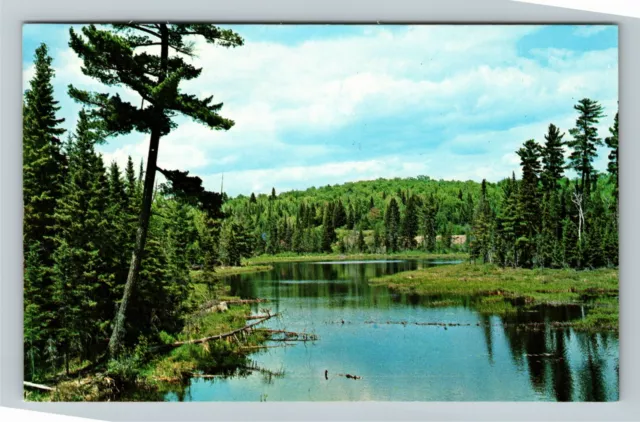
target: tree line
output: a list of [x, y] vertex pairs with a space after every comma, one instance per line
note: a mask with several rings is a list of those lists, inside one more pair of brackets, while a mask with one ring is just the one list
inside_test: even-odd
[[[618, 114], [604, 141], [599, 137], [596, 126], [603, 116], [602, 105], [585, 97], [574, 107], [578, 114], [574, 129], [570, 129], [571, 140], [567, 140], [559, 128], [550, 123], [542, 145], [532, 139], [525, 142], [516, 152], [520, 159], [522, 178], [516, 181], [515, 174], [497, 183], [432, 180], [426, 176], [403, 179], [365, 181], [276, 194], [275, 187], [269, 195], [241, 195], [226, 202], [222, 207], [230, 217], [224, 224], [233, 235], [225, 236], [220, 245], [220, 251], [234, 250], [222, 259], [228, 265], [238, 265], [242, 257], [262, 254], [335, 252], [382, 253], [416, 250], [428, 252], [468, 251], [473, 259], [515, 267], [590, 268], [618, 265]], [[598, 147], [606, 145], [610, 149], [607, 174], [599, 174], [593, 166]], [[464, 242], [453, 242], [453, 235], [463, 235]], [[564, 172], [569, 169], [575, 172], [577, 179], [572, 179]], [[241, 239], [241, 245], [234, 245], [234, 239]]]

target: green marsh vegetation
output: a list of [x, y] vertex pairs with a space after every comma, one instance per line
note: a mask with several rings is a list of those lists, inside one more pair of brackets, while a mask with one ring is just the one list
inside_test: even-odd
[[385, 285], [398, 292], [429, 296], [438, 295], [449, 299], [435, 302], [435, 306], [449, 306], [461, 302], [463, 298], [472, 297], [474, 306], [482, 312], [500, 314], [516, 312], [517, 308], [512, 302], [520, 302], [520, 306], [583, 304], [590, 308], [586, 318], [576, 322], [575, 327], [586, 329], [618, 329], [618, 273], [616, 269], [603, 268], [594, 270], [556, 269], [530, 269], [503, 267], [492, 264], [480, 264], [466, 263], [464, 264], [439, 266], [371, 279], [372, 284]]

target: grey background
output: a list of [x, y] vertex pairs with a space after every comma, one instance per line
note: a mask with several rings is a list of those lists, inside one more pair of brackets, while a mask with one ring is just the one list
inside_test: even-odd
[[[640, 119], [636, 118], [640, 105], [639, 87], [640, 61], [633, 41], [640, 39], [640, 20], [630, 18], [498, 0], [413, 0], [353, 0], [349, 1], [255, 0], [218, 1], [196, 0], [165, 1], [131, 0], [84, 1], [80, 0], [7, 0], [1, 5], [0, 42], [0, 257], [1, 261], [0, 306], [0, 405], [105, 420], [380, 420], [589, 420], [636, 420], [640, 418], [640, 365], [635, 357], [640, 356], [640, 338], [635, 335], [634, 322], [640, 311], [634, 304], [640, 297], [640, 286], [637, 282], [638, 262], [634, 260], [634, 239], [640, 239], [640, 226], [634, 216], [640, 214], [640, 202], [634, 194], [634, 184], [640, 173], [640, 166], [632, 163], [640, 157], [640, 148], [633, 135], [640, 132]], [[475, 402], [453, 403], [434, 402], [282, 403], [26, 403], [22, 400], [22, 235], [21, 105], [22, 93], [21, 26], [23, 21], [102, 21], [131, 20], [196, 20], [220, 23], [278, 22], [429, 23], [619, 23], [620, 105], [620, 129], [622, 141], [620, 149], [620, 224], [621, 228], [620, 281], [621, 337], [620, 344], [620, 403], [485, 403]]]

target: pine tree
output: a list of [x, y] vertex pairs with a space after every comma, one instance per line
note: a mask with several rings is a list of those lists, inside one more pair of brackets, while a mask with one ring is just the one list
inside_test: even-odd
[[34, 60], [35, 74], [30, 83], [30, 88], [25, 94], [23, 112], [23, 184], [24, 210], [24, 226], [23, 230], [25, 242], [37, 241], [41, 244], [44, 261], [49, 261], [54, 247], [52, 239], [56, 201], [61, 197], [60, 191], [67, 162], [61, 152], [62, 143], [59, 137], [66, 131], [58, 126], [65, 121], [55, 116], [60, 108], [53, 96], [52, 80], [55, 74], [46, 44], [41, 44], [36, 50]]
[[361, 230], [358, 230], [357, 247], [358, 252], [363, 253], [367, 252], [366, 251], [366, 245], [364, 237], [363, 230], [359, 229]]
[[68, 367], [69, 361], [73, 354], [81, 353], [90, 357], [100, 352], [93, 347], [104, 335], [100, 331], [106, 328], [106, 324], [113, 314], [105, 314], [104, 299], [109, 297], [109, 268], [106, 258], [110, 251], [106, 245], [109, 233], [105, 218], [107, 191], [104, 179], [105, 170], [101, 158], [95, 154], [94, 144], [101, 140], [93, 129], [88, 114], [81, 110], [79, 117], [77, 128], [69, 158], [69, 174], [62, 188], [62, 196], [55, 213], [57, 249], [54, 254], [53, 295], [59, 327], [56, 337]]
[[333, 223], [333, 213], [331, 208], [328, 204], [324, 210], [322, 225], [322, 229], [321, 252], [331, 252], [332, 248], [331, 246], [336, 237], [335, 230]]
[[445, 251], [447, 251], [451, 249], [452, 245], [453, 227], [453, 223], [449, 221], [445, 225], [444, 230], [441, 237], [442, 241], [442, 246]]
[[400, 230], [400, 214], [398, 205], [395, 198], [391, 198], [389, 203], [385, 212], [385, 243], [388, 251], [392, 252], [396, 252], [399, 246]]
[[541, 175], [541, 180], [545, 193], [556, 192], [559, 183], [563, 176], [565, 167], [564, 160], [564, 154], [563, 141], [564, 133], [561, 134], [559, 129], [554, 125], [550, 123], [548, 132], [545, 136], [546, 143], [541, 148], [541, 159], [543, 168]]
[[487, 195], [486, 181], [484, 178], [481, 185], [481, 194], [475, 214], [472, 239], [470, 246], [470, 254], [472, 259], [480, 258], [483, 263], [489, 263], [493, 261], [492, 251], [493, 247], [492, 241], [493, 229], [493, 217], [492, 212]]
[[344, 226], [347, 222], [346, 214], [345, 209], [341, 200], [338, 200], [333, 206], [333, 224], [332, 222], [334, 228], [339, 228]]
[[518, 205], [519, 196], [518, 187], [518, 183], [515, 177], [515, 173], [512, 173], [512, 178], [507, 180], [503, 187], [504, 198], [502, 207], [497, 219], [497, 229], [501, 243], [501, 249], [498, 253], [503, 266], [518, 266], [518, 259], [516, 243], [517, 235], [522, 224], [522, 220], [519, 213], [520, 209]]
[[23, 203], [24, 207], [23, 228], [23, 248], [25, 253], [24, 276], [24, 330], [25, 372], [33, 379], [37, 378], [40, 371], [43, 367], [47, 340], [51, 339], [52, 331], [57, 324], [54, 317], [55, 308], [52, 303], [52, 259], [56, 244], [54, 240], [55, 211], [57, 202], [61, 196], [61, 188], [66, 172], [66, 161], [62, 151], [61, 135], [66, 131], [59, 126], [64, 120], [55, 116], [60, 108], [54, 97], [52, 81], [54, 74], [51, 57], [45, 44], [41, 44], [35, 51], [34, 61], [35, 73], [24, 96], [23, 111]]
[[418, 232], [417, 199], [416, 197], [412, 195], [408, 198], [404, 212], [404, 217], [402, 221], [401, 236], [402, 247], [406, 249], [414, 249], [416, 244], [415, 238]]
[[583, 200], [586, 201], [590, 197], [591, 185], [594, 174], [593, 161], [597, 154], [597, 147], [603, 145], [602, 140], [598, 136], [596, 125], [599, 123], [599, 119], [604, 116], [602, 112], [602, 106], [596, 101], [586, 98], [578, 102], [574, 107], [579, 113], [575, 128], [568, 130], [574, 139], [566, 143], [572, 150], [569, 158], [571, 167], [576, 170], [580, 178], [579, 189], [579, 193], [583, 194]]
[[611, 150], [609, 154], [608, 170], [611, 176], [614, 181], [614, 198], [616, 202], [616, 210], [617, 212], [618, 190], [618, 144], [619, 146], [618, 137], [618, 113], [616, 113], [614, 120], [614, 125], [609, 130], [611, 135], [604, 140], [606, 144]]
[[257, 203], [257, 200], [255, 195], [252, 191], [250, 198], [250, 203], [254, 203], [253, 204]]
[[[205, 24], [146, 24], [130, 22], [126, 24], [111, 25], [111, 29], [99, 29], [93, 25], [82, 27], [82, 36], [70, 29], [70, 46], [83, 61], [83, 73], [107, 85], [123, 85], [137, 92], [147, 106], [138, 106], [122, 100], [119, 95], [87, 92], [70, 86], [69, 93], [72, 98], [93, 108], [93, 115], [101, 118], [106, 133], [125, 134], [135, 130], [151, 134], [144, 184], [143, 197], [135, 249], [132, 256], [130, 269], [109, 345], [110, 354], [115, 355], [120, 351], [124, 337], [126, 310], [139, 273], [141, 259], [145, 246], [151, 211], [160, 138], [168, 134], [175, 125], [171, 118], [178, 113], [184, 114], [214, 129], [230, 129], [233, 125], [233, 121], [223, 118], [218, 114], [223, 104], [212, 104], [213, 96], [202, 100], [179, 91], [180, 81], [197, 79], [201, 71], [187, 63], [181, 56], [193, 56], [192, 44], [185, 42], [185, 37], [200, 36], [210, 43], [215, 43], [224, 47], [242, 46], [243, 40], [232, 31]], [[139, 48], [149, 49], [153, 46], [159, 46], [160, 54], [155, 56], [147, 51], [141, 52]], [[169, 56], [170, 49], [183, 55]]]
[[529, 266], [533, 265], [534, 254], [536, 243], [536, 237], [540, 230], [540, 195], [539, 191], [540, 157], [540, 146], [533, 140], [528, 140], [524, 144], [517, 152], [521, 160], [522, 172], [522, 180], [519, 191], [519, 203], [520, 213], [523, 223], [523, 230], [518, 234], [518, 238], [516, 242], [520, 257], [520, 264], [524, 266]]
[[240, 266], [241, 262], [241, 255], [236, 242], [236, 234], [234, 229], [234, 225], [230, 222], [224, 225], [221, 233], [220, 246], [221, 251], [220, 254], [220, 258], [223, 264], [227, 266]]
[[422, 224], [423, 244], [426, 251], [433, 252], [436, 248], [437, 231], [436, 226], [437, 226], [436, 217], [438, 206], [435, 198], [432, 193], [427, 199], [423, 207], [423, 220]]

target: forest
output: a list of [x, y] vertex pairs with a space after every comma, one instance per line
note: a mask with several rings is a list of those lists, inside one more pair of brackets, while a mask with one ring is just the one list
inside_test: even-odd
[[[201, 72], [168, 50], [191, 54], [187, 36], [197, 36], [225, 48], [241, 47], [243, 40], [238, 34], [209, 25], [122, 24], [103, 29], [90, 25], [82, 28], [82, 37], [71, 28], [69, 45], [84, 62], [83, 72], [105, 85], [105, 92], [86, 92], [70, 85], [68, 95], [83, 105], [74, 133], [65, 133], [52, 83], [55, 74], [45, 43], [34, 52], [35, 73], [23, 98], [24, 287], [24, 380], [37, 381], [81, 361], [96, 362], [108, 355], [113, 359], [142, 343], [157, 343], [181, 330], [192, 307], [188, 299], [193, 283], [192, 270], [201, 270], [203, 280], [213, 276], [219, 267], [241, 266], [246, 258], [264, 255], [341, 253], [390, 254], [406, 251], [430, 253], [465, 252], [475, 262], [494, 263], [504, 267], [593, 269], [618, 266], [618, 116], [607, 134], [598, 133], [597, 125], [604, 116], [600, 103], [586, 97], [575, 104], [575, 126], [566, 133], [552, 123], [540, 138], [526, 140], [516, 152], [521, 160], [522, 177], [512, 174], [497, 182], [434, 180], [421, 174], [413, 178], [361, 181], [278, 193], [275, 186], [270, 194], [249, 193], [230, 198], [223, 192], [207, 191], [201, 180], [185, 171], [158, 168], [156, 161], [161, 138], [175, 128], [174, 115], [184, 114], [215, 130], [230, 130], [234, 122], [218, 115], [223, 105], [179, 91], [179, 82], [197, 78]], [[152, 138], [148, 158], [143, 164], [129, 160], [124, 170], [115, 163], [105, 163], [95, 148], [112, 137], [134, 131], [146, 133]], [[124, 85], [139, 93], [146, 106], [131, 105], [106, 88]], [[599, 147], [609, 150], [607, 173], [600, 173], [593, 166]], [[160, 45], [160, 54], [140, 53], [138, 48]], [[156, 172], [165, 176], [165, 183], [156, 184]]]

